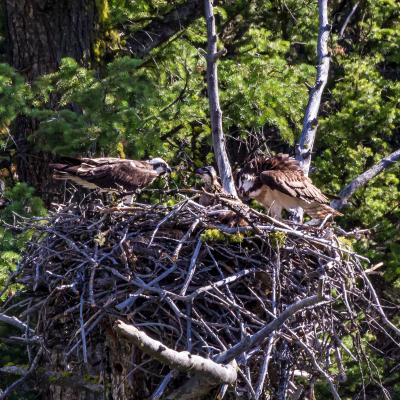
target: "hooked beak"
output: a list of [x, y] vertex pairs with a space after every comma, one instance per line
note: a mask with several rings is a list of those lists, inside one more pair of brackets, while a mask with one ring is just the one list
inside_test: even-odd
[[239, 189], [238, 192], [239, 196], [244, 203], [245, 201], [245, 203], [250, 201], [251, 199], [248, 193], [241, 189]]
[[168, 166], [166, 170], [166, 172], [167, 174], [171, 174], [172, 173], [172, 169]]

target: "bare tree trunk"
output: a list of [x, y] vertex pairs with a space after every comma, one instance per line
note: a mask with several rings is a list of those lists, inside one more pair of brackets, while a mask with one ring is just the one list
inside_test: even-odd
[[[92, 47], [95, 35], [96, 15], [96, 0], [61, 0], [52, 2], [41, 0], [5, 0], [5, 11], [7, 26], [7, 42], [9, 63], [30, 82], [45, 74], [55, 71], [63, 57], [70, 57], [87, 66], [92, 58]], [[35, 187], [46, 200], [48, 189], [47, 185], [51, 180], [48, 165], [51, 155], [36, 151], [31, 140], [32, 134], [37, 128], [37, 122], [31, 118], [21, 115], [14, 122], [11, 129], [17, 148], [17, 156], [16, 163], [19, 179]]]
[[207, 54], [207, 73], [208, 93], [210, 109], [210, 115], [213, 143], [214, 152], [218, 167], [223, 187], [226, 192], [236, 196], [237, 195], [231, 168], [226, 150], [225, 141], [222, 124], [222, 112], [220, 107], [218, 87], [217, 61], [219, 54], [217, 51], [217, 38], [212, 0], [205, 0], [205, 16], [207, 24], [207, 35], [208, 39]]
[[311, 162], [311, 157], [318, 124], [317, 119], [321, 101], [322, 95], [328, 79], [330, 60], [330, 56], [328, 50], [328, 44], [330, 29], [331, 27], [328, 22], [328, 0], [319, 0], [319, 26], [317, 50], [318, 60], [316, 83], [310, 90], [309, 99], [303, 122], [303, 129], [298, 143], [296, 149], [296, 158], [300, 163], [305, 174], [308, 175]]
[[380, 173], [387, 168], [391, 166], [400, 159], [400, 149], [381, 160], [376, 164], [372, 167], [357, 177], [341, 190], [339, 194], [340, 199], [332, 201], [331, 205], [336, 209], [340, 210], [344, 207], [350, 197], [360, 188], [364, 186], [372, 179]]

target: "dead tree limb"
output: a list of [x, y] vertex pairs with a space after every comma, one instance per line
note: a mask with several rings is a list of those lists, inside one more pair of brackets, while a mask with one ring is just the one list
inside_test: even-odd
[[364, 186], [372, 179], [387, 168], [391, 166], [400, 159], [400, 149], [397, 150], [381, 160], [376, 164], [372, 167], [357, 177], [341, 190], [339, 194], [340, 199], [332, 201], [332, 207], [338, 210], [342, 209], [346, 204], [349, 198], [360, 188]]
[[30, 335], [34, 335], [34, 331], [30, 328], [29, 328], [27, 324], [21, 321], [15, 317], [8, 316], [2, 313], [0, 313], [0, 321], [8, 324], [15, 327], [24, 332], [28, 332]]
[[356, 11], [358, 7], [360, 2], [358, 0], [354, 5], [351, 11], [346, 18], [340, 30], [339, 35], [339, 39], [343, 38], [344, 34], [345, 31], [351, 19]]
[[205, 0], [205, 16], [207, 24], [207, 35], [208, 39], [207, 52], [207, 79], [210, 114], [211, 126], [214, 152], [218, 167], [219, 172], [224, 190], [232, 195], [237, 196], [235, 185], [229, 160], [226, 152], [225, 139], [222, 124], [222, 112], [220, 107], [218, 85], [217, 61], [219, 54], [217, 51], [217, 36], [213, 9], [212, 0]]
[[196, 355], [191, 354], [185, 351], [179, 352], [167, 347], [159, 341], [153, 339], [132, 325], [127, 324], [120, 320], [115, 323], [116, 330], [142, 350], [145, 353], [162, 363], [167, 365], [172, 368], [185, 372], [190, 372], [205, 375], [216, 384], [221, 383], [233, 384], [237, 378], [237, 373], [235, 368], [231, 365], [225, 365], [219, 364], [209, 359]]
[[296, 158], [300, 163], [305, 174], [308, 175], [311, 162], [311, 156], [316, 134], [318, 123], [317, 119], [323, 92], [328, 80], [330, 60], [330, 55], [328, 49], [328, 43], [331, 26], [328, 22], [328, 0], [319, 0], [319, 27], [317, 49], [318, 62], [316, 79], [316, 83], [310, 90], [309, 95], [309, 99], [305, 113], [302, 132], [298, 143], [296, 147]]

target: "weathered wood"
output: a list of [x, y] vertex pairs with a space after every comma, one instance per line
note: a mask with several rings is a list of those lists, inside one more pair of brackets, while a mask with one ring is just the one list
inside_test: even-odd
[[332, 201], [331, 206], [338, 210], [343, 208], [346, 204], [351, 196], [360, 188], [364, 186], [372, 179], [383, 171], [387, 168], [391, 166], [400, 159], [400, 149], [399, 149], [381, 160], [376, 164], [365, 172], [358, 176], [347, 185], [343, 188], [339, 194], [340, 199]]
[[328, 80], [330, 61], [330, 55], [328, 49], [328, 42], [331, 27], [328, 22], [328, 0], [319, 0], [319, 27], [317, 49], [318, 62], [317, 69], [316, 82], [314, 86], [310, 89], [308, 102], [303, 122], [303, 129], [298, 143], [296, 149], [296, 158], [300, 163], [305, 174], [308, 175], [311, 162], [311, 157], [313, 148], [318, 125], [318, 115], [323, 92]]
[[223, 383], [233, 384], [237, 378], [236, 369], [229, 365], [224, 365], [203, 357], [184, 351], [179, 352], [168, 347], [159, 341], [153, 339], [144, 332], [139, 330], [135, 326], [127, 324], [119, 320], [113, 325], [116, 330], [130, 341], [136, 345], [139, 349], [153, 358], [175, 369], [185, 372], [206, 375], [208, 379], [214, 381], [214, 384]]
[[214, 152], [217, 163], [220, 176], [224, 190], [232, 195], [237, 196], [236, 190], [231, 168], [226, 150], [225, 140], [222, 123], [222, 113], [219, 100], [217, 61], [219, 54], [217, 51], [217, 36], [212, 1], [210, 0], [205, 0], [205, 16], [207, 24], [207, 35], [208, 39], [207, 52], [207, 79], [211, 126]]

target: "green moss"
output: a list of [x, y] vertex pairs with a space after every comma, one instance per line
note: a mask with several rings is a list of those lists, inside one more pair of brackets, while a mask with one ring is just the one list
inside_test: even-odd
[[201, 235], [201, 239], [203, 242], [210, 241], [225, 241], [229, 243], [242, 243], [245, 237], [244, 235], [238, 232], [239, 233], [231, 234], [225, 233], [217, 229], [206, 229]]
[[94, 42], [93, 47], [93, 51], [96, 61], [100, 62], [107, 50], [110, 49], [112, 50], [117, 49], [120, 42], [120, 36], [117, 30], [110, 28], [111, 24], [110, 6], [108, 0], [96, 0], [96, 7], [98, 18], [99, 30], [98, 39]]
[[89, 374], [85, 374], [84, 373], [83, 380], [88, 383], [97, 384], [99, 380], [99, 378], [98, 376], [94, 376]]
[[100, 24], [104, 24], [105, 23], [109, 20], [110, 14], [110, 10], [108, 0], [96, 0], [96, 8], [98, 15], [98, 20]]
[[203, 242], [212, 241], [224, 241], [225, 239], [225, 234], [221, 231], [217, 229], [206, 229], [201, 235], [201, 239]]
[[277, 231], [275, 232], [271, 232], [269, 235], [269, 237], [272, 247], [277, 248], [283, 247], [286, 242], [287, 236], [284, 232]]
[[341, 245], [343, 245], [344, 248], [351, 250], [353, 249], [353, 240], [350, 239], [343, 236], [339, 236], [338, 239]]
[[242, 243], [244, 239], [244, 235], [240, 233], [235, 233], [237, 234], [232, 234], [226, 235], [227, 238], [229, 242], [234, 243]]

